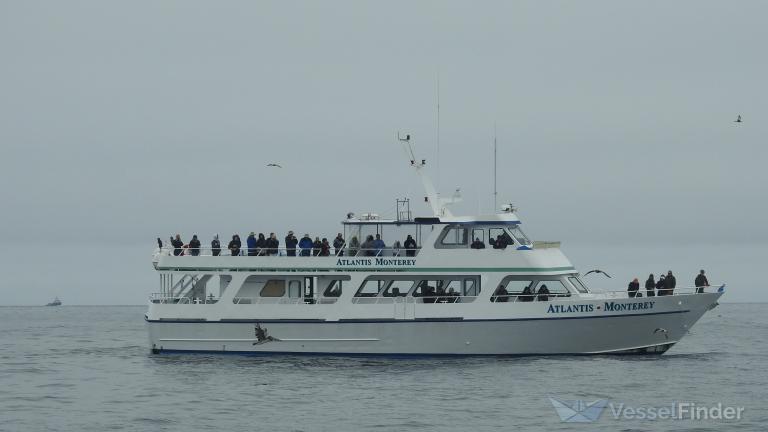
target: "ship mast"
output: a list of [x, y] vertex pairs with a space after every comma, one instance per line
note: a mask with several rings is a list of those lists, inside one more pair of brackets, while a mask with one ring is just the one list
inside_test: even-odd
[[429, 205], [435, 217], [450, 217], [454, 215], [445, 206], [462, 201], [458, 188], [451, 198], [440, 198], [433, 184], [431, 178], [425, 173], [426, 159], [417, 160], [414, 153], [410, 133], [403, 136], [398, 132], [397, 138], [402, 143], [405, 153], [409, 160], [411, 165], [419, 176], [426, 194], [425, 200]]

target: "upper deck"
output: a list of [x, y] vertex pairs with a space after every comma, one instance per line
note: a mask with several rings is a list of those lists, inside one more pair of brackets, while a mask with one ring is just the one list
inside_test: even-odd
[[[235, 256], [225, 248], [218, 254], [208, 246], [197, 249], [165, 247], [156, 251], [152, 262], [158, 271], [237, 271], [270, 272], [297, 271], [349, 271], [462, 272], [492, 272], [558, 274], [573, 272], [575, 268], [560, 250], [558, 242], [531, 242], [519, 228], [519, 219], [499, 214], [506, 217], [492, 218], [454, 218], [439, 220], [403, 222], [380, 220], [347, 220], [343, 222], [346, 238], [360, 238], [371, 233], [390, 235], [401, 243], [398, 247], [393, 241], [383, 248], [368, 248], [348, 242], [338, 249], [330, 248], [326, 256], [320, 255], [318, 250], [307, 250], [303, 257], [300, 249], [279, 248], [250, 250], [244, 247]], [[394, 236], [395, 224], [398, 229], [412, 230], [416, 248], [403, 247], [405, 237]], [[491, 242], [500, 237], [504, 239], [504, 247], [494, 247]]]

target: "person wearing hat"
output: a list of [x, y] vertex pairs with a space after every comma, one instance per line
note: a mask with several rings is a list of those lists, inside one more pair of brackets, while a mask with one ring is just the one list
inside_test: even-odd
[[240, 254], [241, 244], [241, 240], [239, 236], [240, 235], [234, 234], [231, 241], [230, 241], [228, 245], [228, 249], [230, 250], [231, 256], [239, 256]]
[[215, 256], [219, 256], [221, 252], [221, 246], [218, 235], [219, 234], [215, 235], [211, 243], [211, 247], [212, 255]]
[[197, 236], [198, 235], [193, 235], [192, 239], [189, 243], [189, 249], [192, 256], [199, 256], [200, 254], [200, 250], [201, 244]]
[[702, 269], [695, 279], [696, 293], [703, 293], [705, 287], [709, 287], [710, 285], [706, 276], [705, 275], [705, 270]]
[[665, 280], [665, 276], [662, 272], [659, 277], [658, 281], [656, 283], [656, 295], [658, 296], [662, 296], [666, 295], [666, 291], [665, 287], [666, 285]]
[[651, 297], [655, 296], [655, 294], [654, 290], [656, 286], [656, 283], [654, 279], [654, 275], [650, 274], [648, 279], [646, 280], [645, 285], [646, 293], [647, 297]]
[[665, 281], [666, 292], [665, 295], [673, 295], [674, 288], [676, 287], [676, 279], [673, 274], [671, 270], [669, 270], [666, 276]]
[[181, 239], [180, 234], [176, 234], [176, 238], [170, 237], [171, 244], [174, 248], [173, 252], [174, 256], [178, 256], [182, 255], [184, 243]]
[[295, 236], [293, 231], [291, 230], [285, 238], [285, 245], [287, 249], [287, 256], [296, 256], [296, 247], [298, 243], [298, 239]]
[[629, 297], [636, 297], [640, 287], [639, 282], [637, 278], [634, 278], [633, 281], [628, 284], [628, 289], [627, 289]]

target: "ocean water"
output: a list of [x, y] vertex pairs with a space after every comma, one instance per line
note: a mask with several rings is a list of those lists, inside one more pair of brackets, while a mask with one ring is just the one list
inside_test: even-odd
[[[438, 430], [442, 431], [551, 430], [700, 430], [768, 430], [768, 347], [765, 342], [768, 326], [765, 304], [724, 304], [709, 312], [682, 342], [660, 357], [623, 356], [409, 359], [278, 356], [256, 357], [233, 355], [153, 355], [149, 353], [142, 306], [0, 307], [0, 431], [362, 431]], [[741, 420], [651, 420], [626, 417], [626, 408], [662, 408], [677, 402], [692, 402], [700, 406], [744, 407]], [[549, 398], [563, 400], [608, 401], [600, 417], [592, 423], [562, 423]], [[617, 420], [613, 414], [618, 407], [625, 408]]]

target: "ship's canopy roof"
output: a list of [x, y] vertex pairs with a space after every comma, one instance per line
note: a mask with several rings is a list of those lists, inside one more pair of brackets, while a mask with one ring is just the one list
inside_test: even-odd
[[342, 224], [356, 225], [357, 224], [382, 225], [397, 225], [414, 224], [421, 225], [444, 224], [473, 225], [515, 225], [521, 223], [519, 219], [515, 213], [499, 213], [499, 214], [475, 216], [426, 217], [417, 217], [413, 219], [404, 220], [390, 219], [383, 219], [374, 214], [364, 214], [359, 217], [352, 217], [342, 221]]

